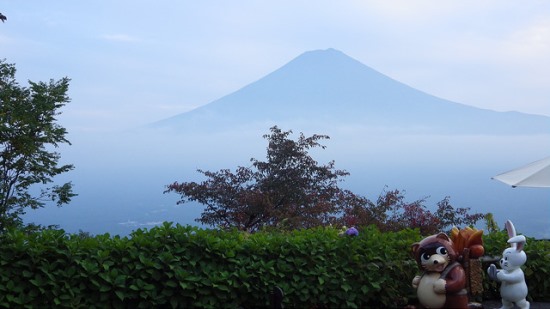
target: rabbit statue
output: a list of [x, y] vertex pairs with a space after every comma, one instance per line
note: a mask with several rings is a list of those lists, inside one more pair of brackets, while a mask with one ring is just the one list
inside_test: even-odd
[[528, 293], [528, 289], [525, 281], [525, 277], [521, 267], [526, 263], [527, 257], [523, 249], [526, 243], [526, 238], [522, 235], [516, 235], [516, 231], [512, 222], [508, 220], [505, 225], [509, 238], [508, 243], [512, 246], [503, 250], [502, 258], [500, 262], [501, 269], [497, 269], [495, 265], [491, 264], [487, 271], [490, 279], [501, 282], [500, 292], [502, 300], [502, 309], [514, 308], [514, 304], [523, 309], [528, 309], [531, 305], [526, 299]]

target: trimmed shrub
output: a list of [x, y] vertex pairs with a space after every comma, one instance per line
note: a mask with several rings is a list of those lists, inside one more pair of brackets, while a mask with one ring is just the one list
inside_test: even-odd
[[[418, 271], [416, 264], [409, 254], [411, 244], [423, 238], [416, 229], [382, 233], [372, 226], [361, 229], [358, 237], [338, 237], [338, 230], [331, 228], [318, 228], [288, 232], [266, 231], [252, 234], [236, 231], [205, 230], [194, 227], [166, 224], [149, 230], [137, 230], [127, 237], [104, 235], [89, 237], [70, 235], [58, 230], [50, 230], [29, 234], [18, 231], [10, 231], [0, 236], [0, 307], [141, 308], [147, 307], [190, 308], [256, 308], [269, 306], [269, 292], [277, 285], [285, 291], [284, 304], [287, 308], [393, 307], [406, 305], [409, 299], [416, 298], [410, 282]], [[548, 298], [548, 285], [543, 274], [547, 274], [550, 256], [548, 242], [528, 241], [529, 252], [526, 273], [531, 296], [536, 299]], [[497, 251], [499, 255], [505, 244], [497, 236], [487, 236], [488, 252]]]

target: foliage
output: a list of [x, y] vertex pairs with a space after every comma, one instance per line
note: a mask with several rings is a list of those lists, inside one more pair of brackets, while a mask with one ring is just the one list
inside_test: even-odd
[[349, 203], [344, 207], [342, 223], [348, 225], [375, 225], [380, 229], [384, 231], [398, 231], [407, 228], [418, 228], [423, 235], [430, 235], [442, 231], [449, 232], [453, 226], [472, 225], [485, 216], [480, 213], [469, 214], [470, 208], [455, 208], [449, 203], [450, 198], [446, 197], [437, 203], [437, 208], [435, 212], [430, 212], [425, 204], [426, 199], [421, 199], [411, 202], [405, 201], [405, 195], [403, 191], [397, 190], [392, 190], [388, 191], [383, 191], [378, 198], [376, 204], [364, 198], [360, 201], [353, 203]]
[[498, 225], [496, 222], [492, 213], [487, 213], [485, 216], [485, 221], [486, 229], [488, 233], [495, 233], [499, 231]]
[[59, 109], [69, 101], [67, 94], [69, 82], [68, 77], [57, 81], [52, 80], [48, 83], [40, 82], [36, 83], [29, 81], [30, 87], [21, 87], [15, 79], [16, 70], [14, 65], [0, 59], [0, 231], [10, 226], [21, 224], [20, 216], [25, 213], [25, 208], [35, 209], [44, 206], [46, 201], [55, 201], [58, 206], [68, 203], [73, 195], [71, 182], [40, 189], [39, 195], [33, 195], [31, 190], [33, 185], [41, 184], [45, 185], [53, 182], [53, 177], [71, 170], [73, 166], [68, 164], [64, 165], [59, 164], [60, 154], [50, 149], [65, 143], [70, 144], [65, 137], [66, 129], [56, 123], [56, 116], [60, 114]]
[[288, 137], [293, 131], [283, 131], [275, 126], [270, 129], [271, 133], [263, 136], [268, 140], [267, 157], [265, 162], [252, 158], [252, 167], [238, 167], [235, 172], [226, 169], [215, 172], [198, 170], [209, 179], [200, 183], [192, 182], [174, 183], [168, 186], [166, 192], [175, 192], [181, 195], [180, 203], [187, 201], [196, 201], [207, 206], [197, 221], [202, 223], [225, 228], [232, 227], [247, 231], [254, 231], [267, 226], [276, 226], [287, 229], [304, 228], [326, 225], [337, 215], [349, 196], [354, 196], [351, 192], [340, 189], [337, 184], [341, 177], [348, 175], [346, 171], [334, 169], [334, 160], [324, 165], [319, 165], [307, 152], [314, 147], [326, 148], [318, 142], [329, 137], [322, 135], [305, 137], [302, 133], [296, 142]]
[[[269, 306], [269, 293], [274, 286], [280, 286], [285, 293], [284, 304], [286, 308], [353, 308], [362, 307], [375, 308], [403, 306], [415, 295], [409, 283], [418, 271], [416, 263], [409, 254], [411, 244], [423, 238], [416, 229], [396, 232], [381, 232], [373, 226], [361, 228], [358, 237], [341, 237], [335, 228], [319, 228], [291, 231], [259, 232], [251, 234], [235, 230], [208, 230], [166, 223], [150, 230], [138, 230], [127, 237], [69, 235], [57, 230], [46, 230], [30, 234], [12, 229], [0, 237], [0, 307], [35, 308], [63, 307], [80, 308], [238, 308], [260, 308]], [[528, 263], [525, 271], [531, 297], [538, 300], [550, 300], [547, 277], [550, 263], [550, 242], [529, 241]], [[488, 235], [485, 239], [488, 251], [502, 250], [501, 236]]]

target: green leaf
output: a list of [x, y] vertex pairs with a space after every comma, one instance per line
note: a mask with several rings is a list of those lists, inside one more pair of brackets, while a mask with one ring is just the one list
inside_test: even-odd
[[165, 282], [165, 285], [168, 287], [174, 288], [178, 286], [178, 284], [173, 280], [169, 280]]
[[116, 296], [117, 294], [118, 299], [121, 299], [119, 300], [124, 301], [125, 297], [125, 293], [122, 291], [116, 290], [118, 291], [115, 291]]
[[107, 285], [102, 285], [99, 287], [99, 291], [102, 292], [106, 292], [111, 290], [111, 287]]
[[341, 287], [344, 292], [348, 292], [353, 289], [352, 288], [350, 285], [346, 284], [342, 284]]
[[170, 302], [170, 304], [172, 308], [176, 308], [180, 307], [179, 304], [179, 302], [177, 298], [175, 297], [171, 297]]
[[124, 275], [118, 275], [115, 280], [114, 284], [117, 286], [122, 287], [126, 285], [126, 276]]
[[[39, 279], [31, 279], [28, 281], [34, 285], [34, 286], [39, 287], [43, 286], [46, 283], [44, 282]], [[9, 284], [8, 286], [8, 290], [10, 288]]]

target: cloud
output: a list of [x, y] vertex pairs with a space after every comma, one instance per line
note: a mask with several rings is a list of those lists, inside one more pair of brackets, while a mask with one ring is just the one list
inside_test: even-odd
[[452, 9], [454, 5], [450, 2], [443, 2], [437, 1], [435, 4], [434, 1], [404, 1], [390, 1], [364, 2], [362, 5], [368, 8], [376, 10], [380, 14], [384, 15], [384, 17], [389, 17], [393, 19], [407, 20], [416, 19], [437, 14], [439, 15]]
[[110, 41], [119, 42], [129, 42], [127, 43], [133, 42], [137, 42], [142, 41], [138, 38], [127, 34], [105, 34], [101, 36], [102, 39]]
[[157, 226], [163, 224], [164, 221], [159, 221], [141, 222], [131, 220], [127, 220], [129, 221], [117, 223], [120, 225], [130, 227], [146, 227]]
[[0, 33], [0, 44], [4, 44], [8, 45], [6, 44], [11, 43], [14, 41], [11, 38], [5, 35], [1, 35]]
[[510, 35], [504, 42], [502, 47], [507, 53], [509, 55], [519, 59], [541, 58], [539, 57], [549, 58], [550, 52], [550, 20], [546, 19], [536, 21], [526, 27], [513, 32]]

